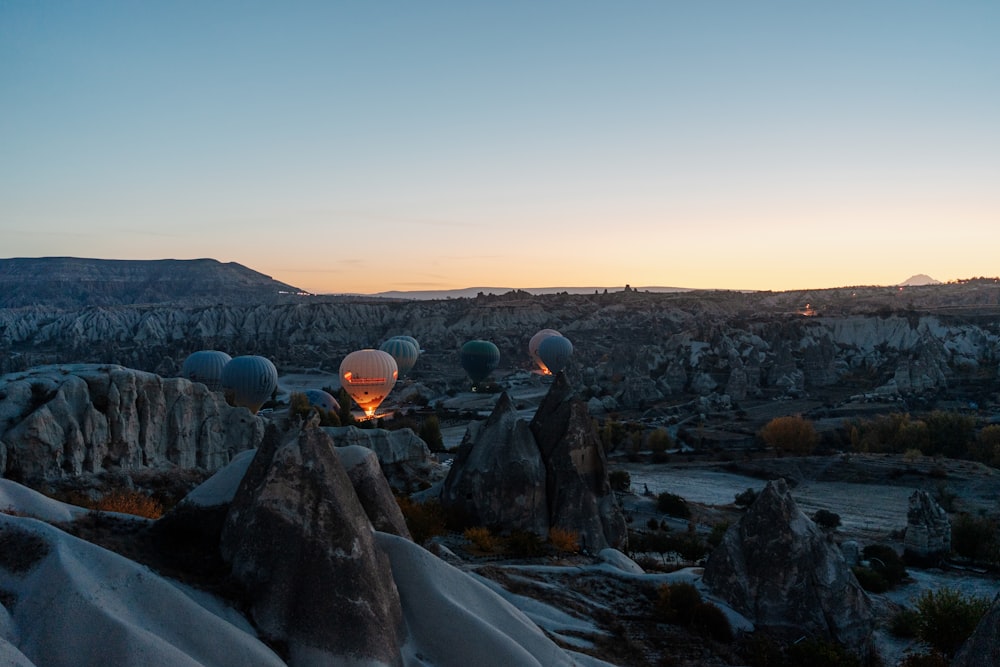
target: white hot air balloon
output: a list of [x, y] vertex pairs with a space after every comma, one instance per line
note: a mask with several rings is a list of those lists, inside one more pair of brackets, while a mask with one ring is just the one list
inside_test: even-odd
[[271, 396], [277, 387], [278, 375], [274, 364], [268, 359], [262, 356], [249, 355], [236, 357], [226, 364], [222, 371], [221, 382], [227, 399], [232, 405], [246, 407], [255, 414]]
[[551, 373], [544, 363], [538, 353], [538, 348], [542, 341], [551, 336], [561, 336], [561, 333], [553, 329], [542, 329], [533, 335], [529, 341], [528, 347], [529, 355], [542, 373], [547, 374]]
[[339, 371], [341, 386], [370, 419], [377, 408], [387, 396], [393, 387], [398, 377], [398, 368], [394, 357], [385, 351], [371, 349], [364, 349], [349, 353], [341, 363]]
[[223, 368], [231, 360], [231, 356], [224, 352], [216, 350], [200, 350], [189, 355], [182, 364], [181, 376], [193, 382], [199, 382], [204, 384], [212, 391], [222, 390], [221, 379]]

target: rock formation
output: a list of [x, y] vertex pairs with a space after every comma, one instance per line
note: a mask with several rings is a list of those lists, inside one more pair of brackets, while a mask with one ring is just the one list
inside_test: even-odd
[[560, 372], [540, 405], [530, 425], [546, 469], [546, 490], [550, 525], [577, 531], [580, 535], [581, 546], [595, 552], [607, 547], [621, 548], [627, 540], [627, 529], [622, 512], [609, 483], [606, 459], [597, 433], [584, 403], [576, 398], [564, 375]]
[[179, 378], [162, 378], [153, 374], [113, 365], [66, 365], [41, 367], [0, 377], [0, 470], [6, 478], [29, 480], [53, 479], [90, 473], [176, 467], [215, 471], [228, 463], [236, 453], [256, 447], [263, 434], [263, 422], [245, 409], [228, 406], [221, 394], [208, 391], [204, 385]]
[[991, 607], [980, 621], [973, 633], [954, 657], [950, 667], [995, 667], [1000, 664], [1000, 594], [994, 600]]
[[904, 537], [904, 557], [910, 562], [917, 564], [935, 564], [951, 552], [951, 525], [947, 513], [926, 491], [917, 490], [910, 496], [907, 514], [907, 525]]
[[387, 556], [375, 546], [373, 528], [328, 435], [309, 424], [281, 438], [266, 437], [251, 464], [231, 504], [222, 533], [220, 551], [250, 599], [250, 612], [260, 633], [269, 640], [288, 644], [291, 665], [334, 664], [397, 665], [402, 638], [402, 610]]
[[334, 447], [334, 450], [346, 471], [359, 500], [375, 530], [411, 539], [404, 517], [388, 483], [380, 467], [378, 458], [372, 450], [358, 446]]
[[503, 392], [489, 418], [484, 422], [475, 422], [469, 427], [442, 488], [441, 504], [459, 514], [473, 525], [533, 531], [544, 538], [549, 533], [549, 522], [546, 495], [546, 471], [537, 445], [527, 423], [519, 418], [507, 394]]
[[596, 552], [607, 547], [623, 547], [627, 538], [624, 516], [610, 487], [604, 454], [585, 403], [575, 398], [564, 375], [559, 373], [529, 426], [519, 419], [506, 394], [502, 394], [488, 421], [470, 427], [442, 488], [441, 501], [446, 508], [465, 516], [470, 522], [508, 530], [530, 530], [546, 538], [550, 526], [578, 532], [582, 548]]
[[716, 594], [762, 629], [793, 640], [806, 634], [836, 641], [864, 654], [868, 652], [874, 627], [874, 616], [869, 599], [858, 583], [840, 551], [808, 517], [798, 509], [783, 478], [768, 484], [737, 524], [729, 528], [720, 545], [712, 553], [705, 568], [704, 581]]
[[363, 429], [353, 426], [323, 428], [331, 436], [338, 447], [361, 446], [374, 451], [384, 474], [393, 488], [404, 493], [410, 493], [426, 486], [438, 478], [439, 468], [436, 459], [427, 446], [411, 429], [407, 428], [391, 431], [383, 429]]

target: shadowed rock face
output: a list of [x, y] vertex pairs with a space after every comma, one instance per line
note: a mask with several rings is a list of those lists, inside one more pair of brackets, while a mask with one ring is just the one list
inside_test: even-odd
[[593, 552], [608, 547], [620, 548], [626, 543], [627, 533], [624, 517], [610, 487], [605, 456], [585, 403], [575, 398], [572, 389], [561, 372], [556, 377], [550, 390], [536, 412], [530, 426], [542, 455], [547, 474], [546, 485], [550, 525], [579, 531], [582, 545]]
[[263, 435], [263, 422], [245, 409], [228, 406], [221, 394], [208, 391], [204, 385], [179, 378], [162, 378], [153, 374], [113, 365], [82, 364], [42, 367], [0, 378], [0, 473], [9, 478], [29, 480], [50, 479], [108, 471], [182, 467], [214, 471], [226, 465], [236, 453], [256, 447]]
[[904, 537], [904, 554], [909, 562], [935, 564], [951, 552], [951, 525], [947, 513], [926, 491], [917, 490], [910, 496], [907, 517], [907, 525]]
[[864, 654], [870, 650], [874, 619], [870, 601], [856, 580], [840, 551], [807, 516], [797, 508], [783, 479], [768, 484], [740, 521], [728, 530], [721, 544], [712, 552], [705, 570], [704, 581], [719, 596], [750, 619], [759, 627], [791, 639], [796, 639], [805, 633], [836, 641]]
[[431, 482], [436, 472], [436, 460], [425, 442], [409, 428], [390, 431], [382, 429], [363, 429], [353, 426], [325, 427], [322, 429], [331, 436], [338, 447], [355, 446], [362, 446], [375, 452], [384, 474], [392, 488], [404, 493], [411, 493], [422, 488]]
[[457, 512], [473, 525], [490, 526], [528, 530], [542, 536], [548, 536], [549, 526], [546, 498], [546, 472], [537, 446], [528, 425], [519, 418], [508, 396], [505, 392], [499, 398], [494, 410], [486, 422], [469, 428], [442, 488], [441, 501], [443, 505]]
[[1000, 664], [1000, 596], [996, 596], [991, 607], [981, 620], [973, 634], [965, 643], [956, 655], [952, 663], [952, 667], [995, 667]]
[[402, 618], [400, 602], [386, 555], [375, 547], [372, 527], [328, 435], [309, 424], [282, 437], [270, 429], [232, 502], [222, 534], [220, 552], [249, 596], [251, 613], [263, 637], [288, 644], [291, 664], [303, 665], [352, 660], [360, 664], [399, 664]]

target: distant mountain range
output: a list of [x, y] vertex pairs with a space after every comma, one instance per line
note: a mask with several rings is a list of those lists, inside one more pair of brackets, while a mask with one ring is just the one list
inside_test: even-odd
[[0, 308], [13, 308], [40, 305], [63, 308], [141, 304], [182, 303], [186, 305], [269, 303], [290, 299], [304, 291], [236, 263], [223, 263], [213, 259], [112, 260], [64, 257], [0, 259]]
[[529, 293], [533, 295], [562, 294], [590, 294], [608, 292], [621, 292], [627, 288], [638, 292], [666, 293], [695, 291], [691, 288], [652, 286], [633, 287], [627, 286], [616, 286], [534, 287], [524, 288], [502, 287], [474, 287], [445, 290], [387, 291], [369, 295], [377, 297], [396, 299], [430, 300], [457, 298], [475, 298], [478, 294], [491, 295], [501, 295], [515, 290]]
[[935, 285], [942, 284], [941, 282], [925, 274], [917, 274], [898, 284], [901, 286], [914, 286]]

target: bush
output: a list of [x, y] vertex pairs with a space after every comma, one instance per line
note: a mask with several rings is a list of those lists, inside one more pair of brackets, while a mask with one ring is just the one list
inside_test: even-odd
[[657, 507], [660, 512], [672, 516], [686, 519], [691, 517], [691, 511], [686, 501], [678, 495], [667, 492], [662, 492], [657, 497]]
[[428, 415], [421, 423], [418, 435], [427, 445], [431, 452], [442, 452], [446, 451], [444, 445], [438, 417], [435, 415]]
[[861, 667], [861, 663], [859, 658], [842, 645], [835, 642], [813, 638], [809, 638], [795, 644], [788, 646], [785, 652], [787, 663], [791, 665], [806, 665], [810, 667]]
[[899, 667], [949, 667], [950, 661], [940, 653], [934, 651], [929, 653], [910, 654], [900, 663]]
[[463, 533], [463, 537], [471, 543], [482, 552], [489, 553], [495, 551], [500, 543], [487, 527], [469, 527]]
[[743, 507], [747, 507], [753, 504], [758, 495], [758, 492], [752, 488], [747, 488], [746, 490], [736, 495], [734, 501], [737, 506]]
[[989, 425], [981, 429], [974, 443], [971, 447], [970, 452], [974, 459], [988, 465], [995, 467], [1000, 467], [1000, 425]]
[[870, 568], [862, 566], [854, 566], [852, 570], [857, 580], [864, 590], [877, 594], [887, 592], [890, 587], [888, 581], [881, 574]]
[[713, 525], [710, 533], [707, 539], [708, 544], [716, 548], [722, 541], [730, 525], [729, 521], [723, 521]]
[[647, 446], [649, 450], [655, 454], [662, 454], [673, 445], [672, 439], [666, 429], [658, 428], [650, 433], [647, 439]]
[[557, 527], [552, 527], [549, 532], [549, 541], [559, 552], [576, 553], [580, 552], [579, 534], [578, 532]]
[[533, 557], [541, 555], [544, 551], [544, 545], [542, 540], [538, 535], [533, 532], [524, 530], [514, 530], [506, 537], [505, 544], [505, 548], [509, 555], [516, 557]]
[[819, 509], [813, 514], [813, 519], [816, 524], [822, 528], [830, 530], [836, 529], [841, 523], [841, 517], [836, 513], [823, 509]]
[[998, 544], [998, 529], [995, 522], [987, 518], [976, 518], [963, 513], [952, 522], [952, 548], [957, 554], [966, 558], [984, 561], [995, 562], [999, 560], [1000, 544]]
[[916, 602], [916, 610], [918, 615], [917, 636], [936, 650], [950, 658], [971, 634], [989, 607], [990, 601], [983, 597], [967, 596], [956, 590], [947, 588], [943, 588], [932, 591], [926, 591], [919, 596]]
[[695, 605], [691, 611], [691, 627], [717, 641], [728, 643], [733, 640], [733, 631], [728, 618], [718, 606], [707, 602], [702, 602]]
[[688, 625], [691, 621], [695, 607], [703, 602], [701, 596], [695, 585], [685, 582], [660, 585], [657, 590], [657, 598], [654, 609], [657, 617], [668, 623], [678, 625]]
[[432, 537], [447, 533], [443, 510], [439, 502], [432, 500], [425, 503], [418, 503], [405, 496], [400, 496], [396, 499], [415, 544], [423, 544]]
[[892, 635], [899, 638], [913, 638], [917, 636], [919, 627], [919, 614], [913, 609], [906, 608], [899, 611], [890, 618], [889, 625], [889, 630]]
[[141, 492], [130, 490], [116, 490], [104, 496], [93, 505], [94, 510], [123, 513], [153, 519], [159, 519], [163, 514], [163, 508], [160, 502]]
[[940, 454], [952, 458], [959, 458], [967, 455], [975, 436], [975, 420], [972, 416], [954, 412], [935, 410], [925, 418], [929, 435], [927, 449], [923, 450], [925, 454], [932, 455]]
[[891, 546], [875, 544], [864, 547], [862, 557], [870, 563], [869, 567], [884, 578], [887, 582], [890, 588], [897, 586], [905, 580], [908, 575], [904, 562]]
[[762, 428], [759, 434], [765, 444], [780, 451], [803, 455], [810, 454], [818, 442], [818, 435], [811, 421], [799, 416], [785, 416], [773, 419]]
[[630, 472], [623, 470], [614, 470], [609, 473], [609, 482], [612, 490], [619, 492], [628, 492], [631, 487], [631, 483]]

